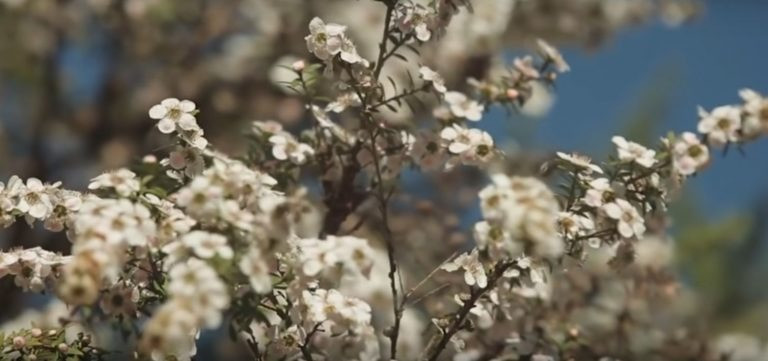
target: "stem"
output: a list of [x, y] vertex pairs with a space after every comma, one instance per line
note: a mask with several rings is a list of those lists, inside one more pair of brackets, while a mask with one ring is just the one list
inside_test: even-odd
[[388, 1], [384, 3], [387, 7], [384, 23], [384, 28], [381, 43], [380, 41], [378, 58], [374, 72], [374, 78], [378, 79], [380, 73], [386, 60], [385, 55], [387, 52], [387, 44], [389, 32], [389, 27], [394, 11], [394, 5], [397, 1]]
[[395, 250], [392, 232], [389, 225], [388, 208], [388, 198], [384, 191], [383, 179], [381, 171], [381, 163], [378, 152], [375, 147], [377, 134], [374, 130], [375, 124], [369, 115], [365, 124], [371, 139], [371, 151], [373, 158], [376, 175], [377, 198], [379, 202], [379, 208], [382, 218], [385, 240], [388, 254], [390, 287], [393, 299], [392, 303], [393, 307], [394, 323], [387, 335], [390, 339], [390, 359], [396, 359], [397, 345], [404, 301], [400, 301], [397, 286], [397, 275], [398, 269], [395, 257]]
[[303, 344], [299, 346], [302, 354], [307, 361], [312, 361], [314, 360], [311, 352], [309, 348], [312, 339], [315, 333], [319, 331], [322, 324], [322, 322], [316, 324], [313, 328], [306, 336]]

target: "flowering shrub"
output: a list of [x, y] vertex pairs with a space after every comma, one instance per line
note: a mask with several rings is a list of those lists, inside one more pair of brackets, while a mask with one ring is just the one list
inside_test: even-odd
[[[425, 4], [384, 0], [379, 5], [384, 24], [375, 58], [363, 57], [348, 27], [314, 18], [306, 26], [306, 46], [312, 60], [299, 60], [284, 69], [292, 75], [283, 84], [303, 102], [308, 124], [296, 135], [274, 122], [255, 122], [248, 133], [249, 152], [235, 157], [215, 150], [197, 121], [198, 108], [192, 100], [164, 99], [147, 112], [173, 145], [168, 153], [147, 155], [135, 168], [113, 170], [93, 178], [86, 193], [72, 191], [32, 178], [13, 177], [0, 190], [0, 219], [5, 227], [20, 220], [68, 235], [72, 254], [64, 256], [33, 247], [0, 252], [0, 277], [10, 277], [24, 291], [53, 293], [58, 299], [49, 312], [67, 315], [56, 322], [22, 323], [14, 333], [0, 334], [0, 359], [110, 359], [119, 352], [94, 340], [98, 323], [119, 329], [135, 359], [182, 360], [196, 356], [198, 340], [206, 330], [228, 329], [231, 338], [244, 344], [252, 360], [574, 360], [665, 359], [723, 360], [733, 355], [735, 340], [724, 338], [712, 343], [675, 310], [686, 294], [669, 269], [671, 245], [665, 234], [666, 207], [688, 178], [705, 170], [713, 151], [738, 146], [768, 133], [768, 99], [752, 90], [741, 90], [742, 103], [699, 111], [698, 133], [670, 134], [652, 148], [615, 135], [616, 155], [598, 164], [577, 153], [561, 153], [546, 162], [538, 176], [508, 175], [503, 169], [506, 156], [488, 132], [474, 127], [491, 107], [523, 108], [537, 87], [549, 87], [571, 68], [555, 47], [540, 39], [533, 55], [516, 58], [505, 71], [469, 79], [465, 90], [453, 89], [428, 58], [420, 58], [420, 46], [448, 37], [448, 26], [470, 9], [469, 1], [445, 0]], [[407, 170], [433, 174], [472, 168], [488, 174], [488, 184], [474, 195], [483, 218], [472, 227], [473, 241], [452, 255], [445, 239], [429, 239], [423, 249], [393, 219], [409, 205], [403, 183]], [[391, 113], [410, 111], [413, 122], [390, 122]], [[404, 62], [400, 76], [383, 75], [392, 62]], [[414, 263], [427, 264], [427, 273], [408, 268]], [[413, 225], [431, 226], [426, 214]], [[214, 331], [201, 337], [226, 337]]]

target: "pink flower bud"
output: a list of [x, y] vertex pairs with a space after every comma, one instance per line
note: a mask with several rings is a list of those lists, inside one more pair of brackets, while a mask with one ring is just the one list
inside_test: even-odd
[[304, 61], [305, 60], [297, 60], [299, 61], [295, 61], [292, 65], [292, 69], [297, 72], [299, 72], [303, 71], [306, 65]]
[[13, 347], [16, 349], [21, 349], [26, 345], [26, 341], [24, 337], [20, 336], [17, 336], [13, 338]]

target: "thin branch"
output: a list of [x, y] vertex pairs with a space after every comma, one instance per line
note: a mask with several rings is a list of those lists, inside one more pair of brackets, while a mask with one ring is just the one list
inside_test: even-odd
[[378, 103], [372, 105], [370, 109], [374, 110], [382, 106], [392, 102], [397, 101], [404, 98], [418, 93], [426, 90], [429, 88], [429, 84], [425, 84], [424, 86], [406, 91], [402, 93], [383, 100]]
[[384, 23], [384, 28], [381, 43], [380, 41], [378, 59], [376, 62], [376, 66], [374, 72], [374, 78], [378, 79], [380, 73], [383, 67], [384, 62], [386, 61], [385, 56], [387, 52], [387, 44], [388, 40], [390, 23], [394, 12], [396, 1], [388, 1], [384, 2], [387, 7]]
[[462, 328], [471, 310], [482, 296], [490, 290], [494, 288], [499, 279], [501, 279], [505, 271], [515, 264], [513, 262], [503, 263], [498, 263], [488, 279], [487, 287], [471, 290], [470, 298], [464, 302], [462, 306], [454, 316], [453, 320], [443, 334], [438, 343], [433, 349], [432, 354], [425, 360], [432, 361], [436, 361], [440, 355], [444, 350], [452, 337]]

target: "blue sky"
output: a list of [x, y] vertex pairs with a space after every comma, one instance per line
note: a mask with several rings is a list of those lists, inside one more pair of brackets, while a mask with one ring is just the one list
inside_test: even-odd
[[[660, 136], [669, 131], [695, 130], [698, 104], [708, 109], [718, 105], [739, 102], [737, 91], [746, 86], [768, 95], [768, 0], [713, 0], [707, 2], [706, 12], [692, 23], [674, 29], [657, 23], [645, 25], [624, 31], [596, 51], [565, 47], [564, 52], [573, 70], [560, 79], [557, 90], [558, 98], [553, 109], [546, 117], [536, 120], [513, 120], [538, 122], [534, 130], [535, 144], [548, 149], [581, 151], [590, 154], [602, 154], [610, 148], [610, 136], [623, 130], [622, 120], [631, 112], [636, 101], [649, 87], [652, 78], [664, 77], [669, 86], [669, 107], [658, 127], [652, 133]], [[760, 197], [768, 197], [768, 138], [745, 147], [745, 156], [730, 151], [725, 157], [717, 153], [710, 169], [689, 183], [710, 218], [718, 218], [735, 211], [752, 208]]]

